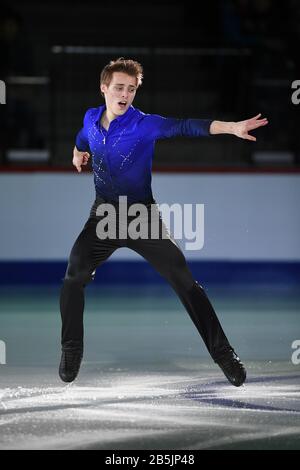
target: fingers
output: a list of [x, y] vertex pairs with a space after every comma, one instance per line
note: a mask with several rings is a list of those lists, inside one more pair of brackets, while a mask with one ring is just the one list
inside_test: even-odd
[[245, 139], [252, 141], [256, 142], [255, 141], [257, 140], [256, 137], [253, 136], [249, 134], [248, 133], [245, 137]]
[[259, 120], [252, 123], [249, 123], [248, 128], [248, 130], [252, 130], [262, 126], [264, 126], [268, 124], [268, 120], [265, 118], [266, 119]]
[[267, 118], [257, 119], [261, 116], [260, 112], [259, 114], [250, 119], [246, 121], [243, 121], [242, 124], [244, 125], [240, 136], [241, 137], [247, 140], [251, 141], [256, 142], [257, 138], [251, 135], [247, 133], [262, 126], [264, 126], [268, 124], [268, 120]]
[[80, 171], [81, 173], [82, 168], [81, 170], [81, 166], [82, 162], [78, 162], [78, 160], [77, 159], [73, 159], [73, 162], [72, 162], [75, 167], [79, 173]]
[[261, 113], [259, 113], [259, 114], [255, 116], [252, 118], [249, 119], [251, 120], [257, 120], [261, 115]]
[[90, 155], [88, 152], [81, 152], [81, 154], [80, 155], [76, 155], [73, 160], [73, 164], [76, 168], [79, 173], [82, 172], [82, 166], [85, 165], [83, 166], [87, 165]]
[[88, 161], [90, 157], [90, 154], [89, 153], [85, 153], [83, 156], [82, 163], [82, 165], [87, 165]]
[[258, 119], [261, 115], [261, 113], [258, 114], [258, 115], [254, 117], [249, 119], [249, 121], [255, 121], [257, 123], [263, 123], [260, 125], [266, 124], [268, 123], [268, 119], [266, 118]]
[[256, 124], [263, 125], [268, 124], [268, 119], [266, 118], [264, 118], [260, 120], [256, 120]]
[[268, 120], [269, 119], [265, 118], [257, 122], [260, 122], [260, 125], [264, 125], [268, 124]]

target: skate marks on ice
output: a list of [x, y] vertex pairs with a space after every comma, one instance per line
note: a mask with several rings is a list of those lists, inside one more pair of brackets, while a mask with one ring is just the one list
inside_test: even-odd
[[213, 366], [189, 370], [183, 368], [172, 372], [131, 370], [118, 367], [104, 370], [98, 367], [87, 368], [73, 384], [64, 385], [55, 380], [54, 370], [28, 373], [22, 377], [22, 386], [16, 369], [16, 379], [11, 373], [4, 388], [2, 376], [0, 394], [0, 449], [169, 449], [276, 448], [300, 448], [300, 376], [294, 369], [284, 370], [274, 367], [265, 371], [254, 365], [245, 386], [236, 388], [229, 384]]

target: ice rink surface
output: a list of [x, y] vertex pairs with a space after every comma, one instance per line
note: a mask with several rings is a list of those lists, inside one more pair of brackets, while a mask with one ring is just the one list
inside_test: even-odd
[[136, 450], [167, 449], [186, 450], [209, 449], [300, 449], [300, 364], [292, 363], [293, 341], [300, 338], [300, 291], [294, 287], [231, 288], [211, 287], [206, 290], [217, 311], [225, 331], [247, 368], [248, 376], [246, 384], [240, 388], [233, 387], [209, 357], [196, 330], [181, 304], [169, 287], [149, 286], [133, 290], [130, 286], [92, 286], [87, 288], [85, 319], [85, 353], [79, 376], [73, 384], [64, 384], [58, 377], [60, 321], [58, 306], [59, 287], [29, 287], [10, 286], [1, 288], [0, 314], [1, 330], [0, 338], [6, 345], [6, 364], [0, 365], [0, 449], [91, 449]]

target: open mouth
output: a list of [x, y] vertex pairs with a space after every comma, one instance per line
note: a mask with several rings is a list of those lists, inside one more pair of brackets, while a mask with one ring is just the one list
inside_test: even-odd
[[125, 101], [122, 101], [118, 102], [118, 104], [122, 109], [126, 108], [127, 104], [127, 102]]

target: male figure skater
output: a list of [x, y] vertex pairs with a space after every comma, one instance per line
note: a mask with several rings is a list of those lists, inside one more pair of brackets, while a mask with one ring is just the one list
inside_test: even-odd
[[[85, 285], [92, 280], [96, 270], [118, 247], [128, 247], [143, 256], [169, 283], [177, 294], [190, 316], [202, 338], [212, 358], [220, 367], [230, 382], [235, 386], [241, 386], [246, 378], [246, 371], [242, 363], [227, 339], [214, 310], [204, 290], [193, 277], [181, 250], [169, 233], [161, 217], [151, 191], [151, 170], [155, 141], [159, 139], [180, 136], [189, 136], [198, 137], [226, 133], [255, 142], [256, 138], [247, 132], [267, 124], [267, 119], [259, 119], [260, 114], [248, 120], [237, 122], [223, 122], [214, 120], [165, 118], [158, 115], [145, 114], [131, 105], [143, 78], [143, 68], [137, 61], [120, 58], [107, 64], [101, 72], [100, 83], [101, 94], [105, 99], [105, 105], [89, 109], [85, 114], [83, 127], [77, 135], [73, 156], [73, 164], [79, 173], [92, 154], [96, 198], [87, 221], [72, 249], [61, 292], [60, 304], [62, 323], [62, 354], [59, 370], [60, 378], [66, 382], [72, 382], [77, 376], [83, 355], [83, 326], [84, 292]], [[106, 203], [112, 204], [119, 216], [120, 212], [119, 196], [127, 197], [128, 204], [142, 203], [149, 213], [153, 210], [159, 215], [159, 236], [155, 238], [139, 238], [111, 236], [107, 238], [97, 236], [97, 225], [103, 218], [104, 213], [101, 209]], [[151, 217], [145, 223], [151, 234]], [[124, 221], [116, 219], [116, 223], [119, 229]]]

